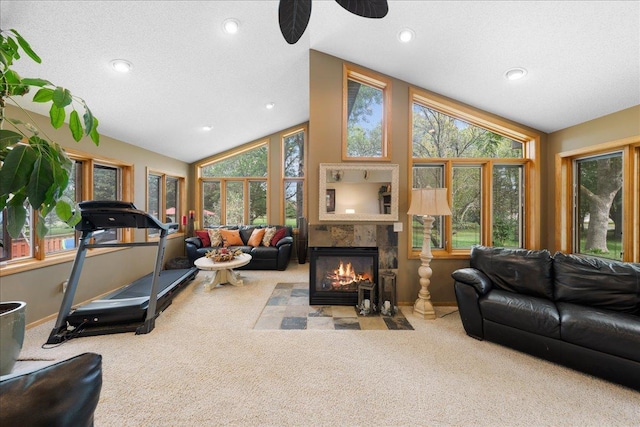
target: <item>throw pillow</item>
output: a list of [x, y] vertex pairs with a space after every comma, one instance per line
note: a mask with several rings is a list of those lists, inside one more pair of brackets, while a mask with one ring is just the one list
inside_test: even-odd
[[211, 245], [211, 241], [209, 237], [209, 233], [208, 230], [199, 230], [195, 231], [197, 237], [201, 239], [202, 247], [210, 247]]
[[283, 228], [278, 229], [272, 238], [271, 242], [271, 246], [275, 246], [286, 234], [286, 228], [282, 227]]
[[263, 228], [255, 228], [252, 232], [252, 233], [248, 241], [247, 245], [254, 247], [260, 246], [261, 243], [265, 233], [265, 229]]
[[217, 229], [208, 229], [208, 231], [210, 242], [210, 246], [213, 247], [218, 247], [222, 245], [222, 238], [220, 233], [220, 229], [215, 228]]
[[272, 239], [276, 232], [276, 228], [274, 227], [267, 227], [265, 230], [265, 234], [264, 234], [262, 242], [264, 246], [270, 246], [271, 242]]
[[230, 230], [220, 229], [220, 234], [222, 238], [222, 242], [224, 247], [235, 246], [240, 246], [245, 245], [241, 238], [239, 230]]

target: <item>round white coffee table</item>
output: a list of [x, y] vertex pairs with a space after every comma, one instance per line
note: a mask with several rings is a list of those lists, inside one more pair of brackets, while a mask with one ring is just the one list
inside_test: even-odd
[[238, 273], [232, 270], [234, 269], [248, 264], [252, 258], [249, 254], [244, 253], [237, 256], [232, 260], [223, 262], [217, 262], [210, 258], [202, 257], [196, 260], [194, 264], [198, 269], [208, 271], [214, 272], [208, 276], [204, 284], [205, 286], [205, 290], [209, 291], [219, 284], [223, 284], [228, 283], [234, 286], [243, 286], [244, 284]]

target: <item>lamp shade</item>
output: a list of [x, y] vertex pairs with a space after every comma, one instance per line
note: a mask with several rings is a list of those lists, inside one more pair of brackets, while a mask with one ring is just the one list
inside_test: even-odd
[[447, 201], [447, 188], [432, 188], [428, 187], [421, 189], [412, 189], [412, 193], [411, 204], [407, 214], [416, 215], [431, 215], [435, 216], [452, 214]]

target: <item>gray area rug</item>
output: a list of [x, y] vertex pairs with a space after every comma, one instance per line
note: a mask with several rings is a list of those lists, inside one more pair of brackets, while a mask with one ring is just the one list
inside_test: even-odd
[[400, 310], [393, 316], [384, 316], [376, 313], [366, 316], [359, 313], [355, 306], [309, 306], [309, 285], [307, 281], [300, 283], [278, 283], [269, 299], [253, 329], [278, 329], [289, 330], [293, 329], [366, 330], [410, 330], [414, 329]]

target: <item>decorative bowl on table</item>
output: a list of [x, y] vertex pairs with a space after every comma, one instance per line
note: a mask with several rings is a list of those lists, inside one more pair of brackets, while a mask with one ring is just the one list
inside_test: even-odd
[[225, 248], [221, 248], [210, 251], [205, 254], [206, 257], [211, 259], [215, 262], [226, 262], [230, 261], [243, 252], [240, 249], [232, 250]]

